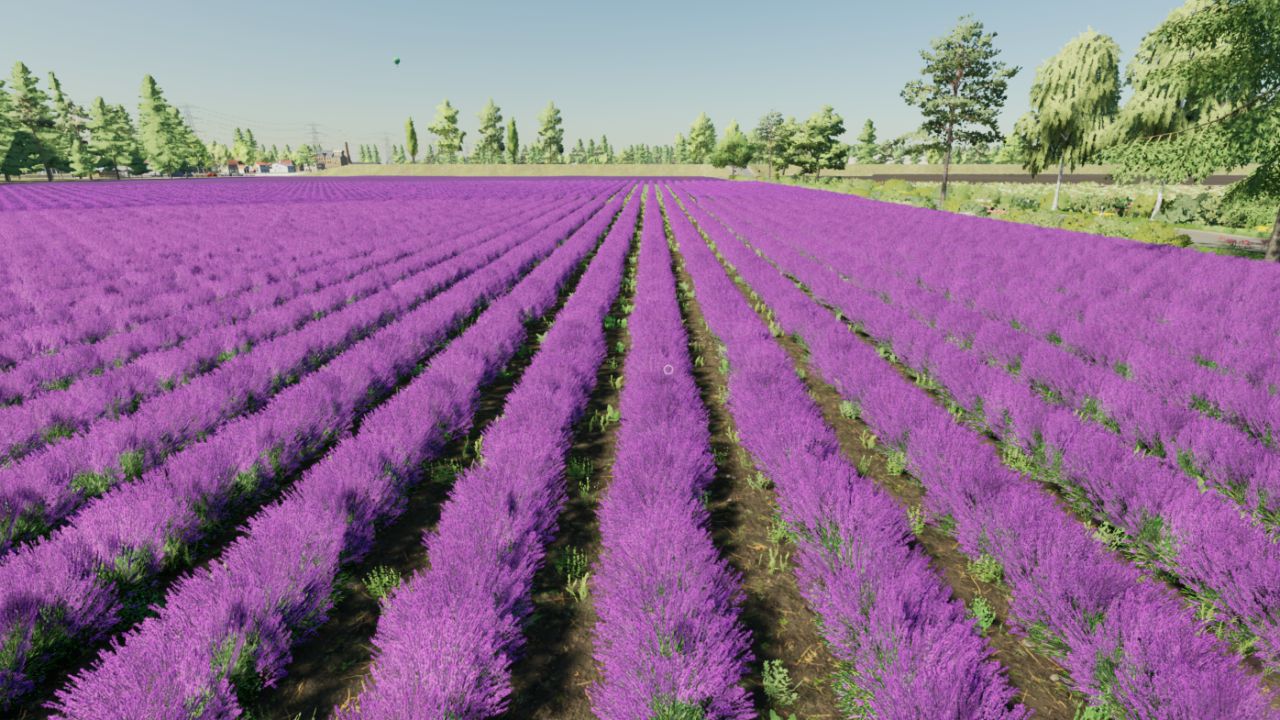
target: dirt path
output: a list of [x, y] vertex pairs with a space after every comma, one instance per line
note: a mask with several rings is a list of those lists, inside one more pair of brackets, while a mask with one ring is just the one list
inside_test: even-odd
[[759, 475], [748, 453], [733, 439], [733, 422], [725, 403], [728, 396], [727, 379], [718, 367], [718, 342], [708, 330], [699, 307], [691, 292], [692, 284], [678, 252], [672, 253], [694, 369], [694, 376], [709, 414], [712, 447], [717, 469], [708, 504], [713, 541], [730, 564], [741, 576], [745, 599], [741, 618], [752, 634], [752, 652], [756, 659], [746, 682], [762, 718], [774, 707], [764, 692], [761, 669], [763, 661], [781, 661], [789, 673], [798, 698], [793, 705], [775, 708], [785, 717], [792, 713], [805, 720], [821, 720], [839, 718], [832, 679], [838, 667], [819, 631], [816, 618], [800, 594], [789, 560], [792, 544], [780, 535], [770, 535], [779, 512], [772, 487], [757, 481]]
[[545, 564], [535, 577], [533, 592], [534, 612], [525, 625], [526, 653], [512, 667], [513, 690], [509, 710], [500, 717], [510, 720], [589, 720], [593, 717], [587, 692], [598, 678], [593, 653], [593, 632], [596, 616], [589, 593], [574, 595], [572, 582], [596, 562], [601, 546], [596, 509], [599, 497], [608, 484], [615, 451], [617, 423], [600, 423], [609, 408], [619, 408], [620, 379], [630, 338], [622, 322], [635, 300], [633, 282], [639, 241], [634, 241], [625, 268], [623, 286], [608, 316], [606, 335], [608, 353], [598, 370], [596, 385], [580, 421], [575, 425], [573, 442], [566, 461], [565, 483], [568, 500], [558, 520], [559, 534], [547, 553]]

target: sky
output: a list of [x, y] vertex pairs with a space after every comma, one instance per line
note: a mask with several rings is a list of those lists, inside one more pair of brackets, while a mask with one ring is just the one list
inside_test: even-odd
[[0, 0], [5, 29], [0, 62], [23, 61], [42, 78], [53, 69], [73, 99], [86, 106], [97, 96], [135, 108], [142, 76], [151, 73], [174, 105], [185, 108], [200, 136], [229, 144], [233, 127], [250, 127], [266, 145], [311, 142], [314, 130], [324, 146], [403, 143], [405, 118], [413, 116], [424, 145], [435, 108], [446, 97], [458, 108], [468, 147], [475, 136], [476, 114], [490, 97], [518, 124], [524, 142], [535, 137], [538, 113], [551, 99], [562, 109], [567, 141], [607, 134], [612, 145], [669, 143], [704, 111], [720, 130], [734, 118], [747, 130], [771, 108], [802, 119], [829, 103], [844, 117], [851, 143], [867, 117], [875, 120], [881, 140], [912, 131], [920, 116], [900, 99], [901, 86], [920, 75], [920, 50], [952, 27], [960, 15], [972, 14], [994, 32], [1004, 60], [1023, 69], [1011, 82], [1001, 125], [1006, 132], [1024, 110], [1035, 69], [1071, 38], [1091, 27], [1116, 38], [1127, 62], [1143, 35], [1165, 18], [1179, 0], [942, 0], [867, 2], [860, 0], [753, 0], [509, 1], [364, 0], [358, 3], [323, 0], [220, 0]]

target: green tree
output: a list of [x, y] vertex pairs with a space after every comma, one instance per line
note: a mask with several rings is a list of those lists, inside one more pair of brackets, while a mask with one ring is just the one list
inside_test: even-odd
[[120, 166], [128, 164], [136, 142], [127, 115], [123, 120], [113, 111], [113, 107], [106, 104], [102, 97], [96, 97], [90, 108], [88, 155], [93, 167], [102, 172], [111, 172], [118, 180]]
[[707, 163], [716, 146], [716, 132], [714, 126], [704, 111], [695, 120], [691, 126], [686, 149], [689, 162], [698, 164]]
[[682, 133], [677, 133], [674, 145], [674, 158], [673, 162], [678, 163], [684, 163], [689, 162], [688, 157], [688, 142]]
[[53, 171], [58, 156], [59, 136], [53, 112], [49, 105], [49, 98], [37, 85], [37, 81], [25, 64], [19, 61], [14, 65], [11, 76], [10, 119], [12, 126], [12, 139], [3, 170], [5, 175], [17, 174], [38, 168], [43, 168], [49, 181], [53, 180]]
[[965, 15], [949, 35], [932, 40], [931, 49], [919, 53], [925, 62], [922, 72], [924, 79], [908, 82], [901, 94], [908, 104], [918, 108], [925, 119], [921, 127], [927, 138], [925, 148], [942, 154], [944, 167], [940, 199], [945, 203], [953, 152], [957, 143], [970, 146], [984, 145], [1001, 140], [1003, 136], [998, 127], [998, 117], [1006, 99], [1008, 82], [1019, 70], [998, 60], [999, 51], [994, 45], [995, 33], [987, 33], [981, 22]]
[[1040, 66], [1031, 89], [1031, 110], [1020, 119], [1015, 128], [1028, 150], [1026, 168], [1034, 175], [1056, 162], [1058, 170], [1052, 209], [1058, 210], [1062, 176], [1065, 167], [1075, 168], [1095, 158], [1104, 139], [1104, 128], [1117, 112], [1120, 92], [1119, 69], [1119, 47], [1113, 39], [1090, 29], [1072, 40], [1056, 55]]
[[406, 145], [404, 149], [407, 153], [411, 162], [416, 163], [416, 158], [419, 151], [419, 141], [414, 122], [411, 116], [407, 120], [405, 129], [406, 133]]
[[70, 100], [64, 92], [60, 82], [54, 73], [50, 72], [48, 76], [48, 85], [50, 89], [58, 148], [55, 169], [62, 171], [69, 171], [77, 177], [87, 177], [92, 174], [94, 167], [88, 152], [85, 135], [87, 123], [83, 109]]
[[[1221, 106], [1206, 119], [1175, 132], [1157, 135], [1129, 143], [1121, 158], [1129, 168], [1145, 168], [1166, 177], [1186, 177], [1197, 181], [1218, 170], [1254, 166], [1247, 177], [1229, 187], [1226, 200], [1253, 199], [1280, 200], [1280, 46], [1280, 0], [1214, 0], [1190, 12], [1167, 19], [1156, 31], [1154, 41], [1166, 45], [1176, 54], [1169, 66], [1152, 71], [1150, 81], [1182, 84], [1188, 97], [1208, 97]], [[1266, 247], [1266, 259], [1280, 262], [1280, 209]]]
[[372, 152], [371, 161], [375, 164], [381, 164], [382, 162], [380, 151], [379, 147], [374, 143], [371, 147], [371, 154]]
[[871, 119], [866, 119], [862, 130], [858, 137], [858, 143], [855, 151], [855, 155], [860, 163], [872, 163], [876, 161], [878, 157], [879, 146], [877, 143], [877, 138], [876, 129], [874, 123]]
[[0, 79], [0, 169], [3, 173], [6, 182], [11, 181], [8, 159], [10, 148], [12, 147], [15, 129], [11, 116], [12, 106], [8, 91], [6, 90], [4, 81]]
[[727, 126], [721, 139], [709, 159], [712, 165], [718, 168], [730, 167], [731, 177], [738, 168], [745, 168], [754, 157], [756, 149], [746, 134], [742, 132], [736, 119]]
[[753, 139], [759, 146], [768, 168], [769, 178], [772, 181], [775, 163], [778, 153], [778, 131], [785, 122], [782, 114], [775, 110], [767, 113], [761, 118], [753, 132]]
[[436, 109], [436, 116], [428, 130], [437, 137], [436, 147], [437, 155], [441, 162], [448, 163], [457, 163], [462, 150], [465, 132], [461, 131], [458, 124], [458, 110], [452, 106], [449, 100], [445, 99]]
[[514, 117], [508, 120], [507, 127], [506, 148], [508, 156], [508, 161], [513, 164], [519, 163], [521, 159], [519, 137], [516, 122]]
[[148, 164], [159, 173], [172, 174], [181, 169], [186, 162], [187, 152], [183, 130], [179, 125], [182, 121], [176, 114], [176, 109], [169, 105], [157, 83], [151, 75], [145, 75], [140, 94], [139, 117], [139, 133], [143, 152]]
[[584, 143], [580, 137], [569, 154], [568, 159], [571, 164], [581, 164], [585, 162], [587, 157], [587, 152]]
[[822, 109], [815, 113], [801, 125], [791, 118], [779, 128], [780, 145], [782, 149], [781, 156], [786, 164], [798, 167], [802, 172], [819, 176], [822, 169], [842, 169], [847, 165], [850, 149], [848, 145], [839, 141], [845, 130], [842, 117], [829, 105], [824, 105]]
[[478, 133], [479, 139], [473, 153], [481, 163], [500, 163], [504, 162], [505, 146], [503, 135], [502, 115], [499, 108], [491, 97], [478, 115], [479, 123]]
[[[1159, 188], [1151, 217], [1156, 218], [1162, 209], [1165, 183], [1184, 181], [1189, 175], [1179, 164], [1146, 166], [1141, 163], [1129, 163], [1125, 149], [1134, 147], [1133, 142], [1141, 139], [1181, 132], [1222, 113], [1224, 107], [1215, 88], [1197, 83], [1172, 71], [1191, 60], [1193, 52], [1175, 45], [1157, 29], [1144, 37], [1133, 59], [1126, 68], [1126, 84], [1132, 88], [1132, 94], [1121, 108], [1111, 131], [1109, 142], [1115, 143], [1107, 153], [1109, 159], [1118, 165], [1117, 177], [1124, 180], [1140, 177], [1158, 182]], [[1191, 0], [1168, 15], [1168, 20], [1173, 21], [1210, 6], [1213, 0]]]
[[562, 117], [560, 110], [550, 101], [539, 117], [540, 126], [538, 134], [538, 150], [541, 162], [554, 163], [559, 163], [563, 161], [564, 147], [564, 134]]

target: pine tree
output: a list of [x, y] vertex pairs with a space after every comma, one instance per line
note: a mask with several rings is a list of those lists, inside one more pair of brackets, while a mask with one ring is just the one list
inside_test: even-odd
[[516, 122], [514, 117], [508, 120], [507, 127], [506, 148], [508, 156], [509, 162], [513, 164], [521, 162], [521, 150]]
[[600, 150], [601, 162], [607, 164], [611, 164], [615, 162], [615, 155], [613, 147], [610, 144], [606, 135], [602, 135], [600, 146]]
[[945, 203], [953, 152], [956, 145], [984, 145], [998, 141], [1003, 137], [998, 127], [998, 117], [1006, 98], [1008, 80], [1017, 74], [1019, 68], [1008, 66], [996, 59], [999, 53], [993, 43], [996, 33], [986, 33], [981, 22], [965, 15], [947, 36], [932, 41], [931, 49], [919, 53], [925, 64], [921, 72], [925, 79], [908, 82], [900, 94], [909, 104], [918, 108], [925, 119], [920, 129], [927, 139], [923, 149], [941, 154], [944, 165], [940, 199]]
[[685, 163], [689, 162], [687, 149], [688, 143], [682, 133], [677, 133], [674, 144], [673, 163]]
[[419, 152], [419, 141], [414, 122], [411, 115], [406, 122], [405, 130], [406, 134], [406, 144], [405, 149], [412, 162], [416, 164], [416, 158]]
[[19, 61], [14, 65], [11, 76], [10, 116], [13, 127], [12, 139], [3, 170], [6, 175], [17, 174], [38, 168], [43, 168], [49, 181], [53, 180], [53, 172], [58, 153], [59, 139], [53, 112], [49, 106], [49, 98], [37, 85], [37, 81], [25, 64]]
[[877, 159], [879, 147], [877, 143], [877, 137], [875, 125], [871, 119], [866, 119], [862, 130], [858, 137], [858, 143], [856, 147], [855, 154], [860, 163], [874, 163]]
[[131, 128], [126, 125], [122, 126], [110, 107], [104, 101], [102, 97], [96, 97], [90, 109], [88, 156], [94, 168], [105, 173], [110, 172], [119, 180], [119, 167], [128, 163], [133, 143]]
[[60, 81], [51, 71], [48, 75], [48, 85], [50, 89], [58, 147], [55, 169], [62, 171], [69, 171], [77, 177], [89, 177], [94, 169], [85, 141], [86, 121], [84, 110], [70, 100], [63, 91]]
[[1031, 90], [1031, 110], [1019, 120], [1015, 128], [1028, 147], [1027, 169], [1034, 175], [1055, 162], [1059, 168], [1052, 209], [1058, 209], [1062, 177], [1065, 167], [1075, 168], [1094, 159], [1104, 138], [1102, 131], [1117, 111], [1120, 91], [1119, 70], [1119, 47], [1113, 39], [1090, 29], [1074, 39], [1038, 69]]
[[478, 133], [479, 139], [473, 154], [480, 163], [500, 163], [504, 162], [505, 145], [503, 134], [502, 116], [499, 108], [491, 98], [478, 115], [479, 125]]
[[7, 159], [13, 140], [14, 128], [11, 116], [12, 109], [9, 94], [5, 87], [4, 81], [0, 79], [0, 170], [3, 174], [6, 183], [11, 180]]
[[125, 147], [127, 165], [131, 175], [143, 175], [150, 169], [145, 160], [138, 131], [123, 103], [108, 106], [112, 120], [112, 125]]
[[371, 145], [372, 157], [372, 162], [375, 164], [381, 164], [382, 162], [379, 147], [375, 144]]
[[688, 162], [699, 164], [707, 162], [714, 151], [716, 146], [716, 132], [714, 126], [704, 111], [698, 117], [691, 126], [686, 149], [688, 156]]
[[465, 133], [458, 128], [458, 110], [452, 106], [449, 100], [445, 99], [437, 108], [435, 119], [428, 129], [433, 134], [437, 136], [436, 149], [437, 158], [444, 163], [457, 163], [463, 148]]
[[175, 124], [175, 115], [152, 75], [145, 75], [140, 95], [139, 116], [139, 131], [142, 148], [149, 165], [160, 173], [169, 174], [177, 172], [184, 165], [186, 152], [181, 131]]
[[772, 180], [777, 152], [778, 129], [784, 124], [783, 116], [777, 111], [770, 111], [760, 119], [753, 133], [754, 141], [759, 145], [769, 171], [769, 178]]
[[538, 162], [559, 163], [563, 161], [564, 147], [564, 136], [563, 123], [560, 110], [556, 106], [551, 101], [539, 117], [540, 124], [537, 149], [539, 157]]

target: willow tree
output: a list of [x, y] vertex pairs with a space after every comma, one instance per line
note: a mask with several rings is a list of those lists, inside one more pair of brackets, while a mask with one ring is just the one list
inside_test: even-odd
[[1027, 160], [1024, 166], [1034, 176], [1047, 167], [1057, 163], [1057, 181], [1052, 210], [1058, 209], [1062, 177], [1066, 167], [1073, 169], [1095, 158], [1105, 138], [1104, 129], [1117, 112], [1120, 92], [1119, 47], [1113, 39], [1090, 29], [1070, 41], [1061, 51], [1038, 68], [1031, 90], [1031, 110], [1018, 121], [1015, 129], [1027, 147]]
[[[1118, 176], [1125, 179], [1146, 178], [1160, 183], [1157, 198], [1151, 216], [1154, 220], [1162, 208], [1165, 183], [1185, 181], [1190, 174], [1177, 165], [1145, 164], [1142, 152], [1134, 152], [1135, 141], [1182, 132], [1221, 113], [1223, 109], [1215, 89], [1172, 71], [1192, 59], [1193, 54], [1157, 30], [1144, 37], [1133, 59], [1126, 68], [1126, 83], [1134, 91], [1121, 109], [1112, 130], [1114, 145], [1107, 152], [1107, 157], [1118, 165]], [[1191, 0], [1172, 12], [1167, 21], [1175, 21], [1212, 5], [1212, 0]]]
[[[1192, 88], [1210, 88], [1219, 107], [1210, 117], [1180, 130], [1129, 143], [1123, 155], [1126, 163], [1198, 180], [1220, 170], [1255, 166], [1248, 176], [1228, 189], [1227, 200], [1250, 198], [1280, 199], [1280, 0], [1211, 0], [1190, 12], [1167, 19], [1155, 32], [1158, 40], [1183, 54], [1178, 61], [1152, 73], [1159, 79], [1185, 83]], [[1280, 209], [1265, 250], [1267, 260], [1280, 261]]]
[[919, 109], [924, 119], [921, 130], [926, 137], [925, 149], [942, 154], [944, 167], [940, 193], [945, 204], [954, 147], [958, 143], [964, 146], [984, 146], [1001, 140], [1003, 136], [998, 127], [998, 117], [1007, 96], [1007, 82], [1020, 70], [998, 60], [999, 51], [993, 43], [997, 33], [986, 33], [982, 23], [966, 15], [948, 35], [931, 41], [931, 49], [920, 52], [925, 64], [921, 72], [925, 78], [908, 82], [900, 94], [907, 103]]

